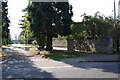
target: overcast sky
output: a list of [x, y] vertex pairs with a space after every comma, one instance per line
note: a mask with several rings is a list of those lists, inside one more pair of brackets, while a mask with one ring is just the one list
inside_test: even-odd
[[[72, 19], [72, 20], [76, 22], [80, 22], [82, 19], [80, 16], [85, 13], [88, 15], [95, 15], [93, 14], [97, 12], [97, 11], [105, 15], [106, 16], [113, 16], [113, 12], [112, 12], [114, 8], [113, 6], [114, 6], [113, 4], [114, 0], [69, 0], [69, 3], [72, 4], [73, 8], [73, 11], [74, 15]], [[9, 11], [8, 9], [9, 14], [9, 18], [11, 22], [10, 31], [12, 38], [13, 39], [15, 39], [15, 34], [19, 35], [20, 31], [21, 33], [20, 25], [17, 25], [21, 22], [19, 20], [23, 19], [20, 17], [24, 15], [22, 11], [22, 9], [24, 9], [28, 4], [28, 0], [8, 0], [8, 7]], [[118, 1], [120, 0], [116, 0], [116, 10], [118, 13]]]

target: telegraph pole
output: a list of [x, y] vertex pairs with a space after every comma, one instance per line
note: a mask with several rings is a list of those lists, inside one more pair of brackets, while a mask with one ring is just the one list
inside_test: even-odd
[[114, 1], [114, 28], [116, 25], [116, 7], [115, 0]]
[[114, 37], [115, 41], [114, 39], [114, 44], [116, 51], [116, 53], [119, 53], [119, 46], [118, 33], [118, 27], [116, 25], [116, 7], [115, 0], [114, 1], [114, 29], [115, 27], [114, 31], [114, 35], [115, 39]]
[[118, 5], [118, 17], [120, 20], [120, 0], [119, 0]]

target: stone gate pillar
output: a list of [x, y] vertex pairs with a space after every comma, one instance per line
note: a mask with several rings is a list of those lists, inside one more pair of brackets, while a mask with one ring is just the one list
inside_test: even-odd
[[72, 39], [67, 39], [67, 50], [73, 52], [74, 50], [74, 40]]

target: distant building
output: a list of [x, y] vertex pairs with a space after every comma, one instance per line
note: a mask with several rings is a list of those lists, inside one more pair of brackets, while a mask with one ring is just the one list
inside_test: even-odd
[[17, 44], [17, 41], [16, 40], [12, 40], [13, 43], [16, 44]]
[[18, 42], [17, 34], [15, 34], [15, 39], [11, 41], [15, 44], [19, 43]]
[[17, 34], [15, 34], [15, 40], [17, 40]]

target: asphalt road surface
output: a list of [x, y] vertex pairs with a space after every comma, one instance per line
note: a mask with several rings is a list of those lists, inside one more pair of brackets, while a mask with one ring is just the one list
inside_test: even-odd
[[[66, 60], [61, 60], [57, 61], [49, 59], [45, 59], [38, 56], [33, 56], [35, 57], [28, 57], [14, 58], [10, 58], [3, 60], [1, 64], [2, 64], [2, 73], [1, 73], [3, 78], [118, 78], [119, 71], [118, 68], [118, 62], [80, 62], [77, 60], [70, 60], [64, 61]], [[26, 53], [31, 54], [33, 54], [26, 51], [25, 51], [23, 46], [19, 44], [16, 44], [9, 48], [5, 51], [5, 54], [14, 55], [24, 55], [22, 54], [26, 55]]]

